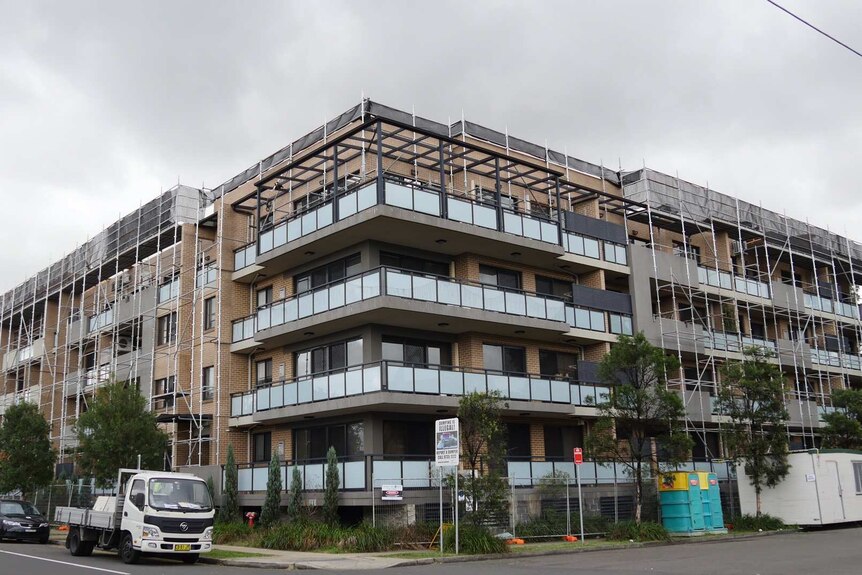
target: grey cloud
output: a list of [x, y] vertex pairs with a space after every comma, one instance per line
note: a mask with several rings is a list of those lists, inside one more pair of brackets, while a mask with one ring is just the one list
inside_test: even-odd
[[[175, 181], [214, 186], [358, 101], [362, 92], [381, 102], [439, 120], [467, 118], [614, 168], [647, 165], [743, 198], [861, 239], [854, 226], [862, 203], [855, 185], [858, 150], [862, 149], [862, 61], [762, 1], [587, 2], [215, 2], [29, 2], [0, 0], [0, 242], [0, 289], [9, 288]], [[852, 44], [858, 36], [862, 5], [851, 0], [813, 3], [785, 0], [787, 6]]]

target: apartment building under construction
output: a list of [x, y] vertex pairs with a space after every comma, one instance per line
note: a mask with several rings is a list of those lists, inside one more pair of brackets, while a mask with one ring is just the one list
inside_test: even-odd
[[376, 477], [399, 478], [408, 487], [432, 486], [433, 420], [455, 415], [460, 396], [471, 391], [498, 390], [505, 398], [510, 475], [531, 479], [581, 445], [596, 415], [592, 399], [605, 392], [595, 367], [619, 335], [640, 330], [682, 361], [670, 384], [684, 396], [696, 460], [721, 458], [721, 417], [713, 410], [720, 365], [750, 345], [768, 348], [787, 377], [788, 438], [794, 449], [817, 446], [821, 415], [831, 409], [831, 390], [862, 385], [859, 308], [856, 299], [862, 247], [848, 238], [646, 168], [627, 173], [610, 170], [466, 121], [445, 125], [367, 100], [212, 190], [177, 186], [107, 228], [0, 299], [0, 355], [3, 378], [0, 411], [21, 400], [37, 403], [49, 421], [62, 465], [71, 466], [76, 446], [74, 424], [100, 385], [111, 378], [135, 383], [170, 435], [165, 466], [220, 466], [231, 443], [241, 464], [240, 487], [246, 505], [259, 501], [266, 482], [266, 464], [275, 452], [289, 467], [300, 464], [307, 489], [322, 487], [325, 451], [333, 445], [340, 457], [344, 503], [364, 501]]

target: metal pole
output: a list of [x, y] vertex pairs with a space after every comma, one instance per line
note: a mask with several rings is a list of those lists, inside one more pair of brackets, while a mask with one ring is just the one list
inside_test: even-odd
[[374, 474], [372, 473], [371, 489], [372, 509], [372, 526], [376, 528], [376, 516], [375, 487]]
[[141, 470], [141, 454], [138, 454], [137, 459], [137, 469], [140, 470]]
[[458, 478], [458, 466], [456, 466], [455, 473], [455, 541], [455, 554], [458, 555], [459, 549], [459, 501]]
[[566, 523], [567, 521], [566, 530], [566, 535], [571, 535], [571, 528], [570, 507], [569, 484], [566, 480]]
[[438, 466], [439, 478], [439, 512], [440, 534], [440, 551], [442, 555], [444, 552], [444, 527], [443, 504], [443, 470], [442, 466]]
[[515, 537], [516, 529], [516, 511], [515, 488], [515, 478], [510, 476], [511, 488], [511, 523], [513, 539]]
[[577, 481], [578, 493], [579, 507], [580, 529], [580, 535], [582, 544], [585, 543], [584, 536], [583, 504], [581, 486], [581, 479], [580, 475], [579, 466], [577, 465], [575, 466]]

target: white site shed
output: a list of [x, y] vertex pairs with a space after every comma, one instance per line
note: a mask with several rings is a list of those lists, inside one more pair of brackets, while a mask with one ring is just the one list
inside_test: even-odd
[[[761, 511], [778, 518], [789, 524], [804, 525], [826, 525], [847, 522], [862, 521], [862, 452], [839, 450], [813, 450], [806, 452], [798, 452], [789, 454], [790, 472], [775, 488], [764, 488], [761, 494]], [[737, 464], [737, 471], [741, 513], [754, 515], [756, 511], [755, 491], [751, 484], [742, 464]]]

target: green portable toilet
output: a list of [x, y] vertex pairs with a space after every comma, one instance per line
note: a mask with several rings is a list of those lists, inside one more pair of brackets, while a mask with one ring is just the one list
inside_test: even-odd
[[721, 503], [720, 492], [717, 475], [714, 473], [704, 473], [705, 477], [705, 489], [701, 492], [707, 494], [710, 503], [711, 517], [711, 521], [705, 524], [707, 529], [713, 531], [726, 531], [723, 519], [723, 513]]
[[685, 472], [668, 472], [660, 475], [661, 480], [659, 491], [663, 525], [671, 533], [681, 534], [703, 532], [705, 528], [702, 498], [700, 480], [698, 472]]

